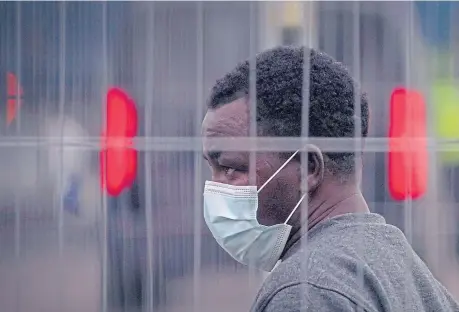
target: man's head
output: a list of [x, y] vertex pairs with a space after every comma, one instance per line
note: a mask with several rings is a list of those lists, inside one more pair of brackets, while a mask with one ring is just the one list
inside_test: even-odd
[[[356, 116], [361, 116], [361, 136], [366, 137], [368, 129], [368, 105], [366, 97], [355, 89], [355, 83], [345, 67], [325, 54], [307, 48], [279, 47], [260, 53], [256, 58], [256, 111], [257, 131], [259, 136], [292, 137], [300, 137], [302, 132], [303, 80], [304, 52], [309, 53], [310, 66], [309, 101], [305, 101], [305, 105], [309, 105], [308, 136], [313, 137], [354, 137]], [[203, 123], [203, 136], [208, 137], [229, 137], [248, 136], [250, 127], [249, 94], [251, 78], [249, 60], [240, 64], [216, 83], [212, 90], [208, 104], [208, 110]], [[258, 220], [261, 224], [270, 225], [284, 222], [287, 217], [301, 197], [301, 174], [300, 157], [294, 157], [259, 194]], [[327, 182], [354, 183], [355, 159], [353, 153], [327, 153], [323, 155], [325, 168], [320, 168], [320, 153], [309, 153], [307, 189], [319, 189]], [[204, 156], [208, 161], [212, 171], [212, 181], [235, 185], [249, 185], [249, 153], [216, 151], [204, 141]], [[256, 153], [256, 178], [258, 188], [287, 160], [289, 154], [282, 153]], [[354, 113], [354, 101], [360, 97], [361, 114]], [[319, 177], [325, 170], [325, 179]]]

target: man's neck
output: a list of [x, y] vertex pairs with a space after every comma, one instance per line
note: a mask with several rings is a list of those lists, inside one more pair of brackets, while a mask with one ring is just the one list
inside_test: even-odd
[[338, 185], [334, 183], [330, 183], [317, 192], [307, 205], [307, 209], [302, 210], [303, 212], [298, 218], [293, 227], [288, 241], [282, 256], [282, 258], [287, 250], [300, 239], [300, 237], [320, 223], [336, 216], [337, 216], [349, 213], [368, 213], [369, 209], [361, 192], [357, 185], [347, 184]]
[[309, 230], [311, 229], [319, 223], [323, 221], [339, 215], [350, 213], [364, 213], [369, 212], [369, 210], [365, 200], [362, 195], [360, 189], [355, 185], [343, 185], [340, 189], [331, 187], [328, 189], [324, 189], [311, 200], [308, 205], [307, 212], [303, 213], [301, 218], [301, 222], [299, 222], [299, 227], [305, 227]]

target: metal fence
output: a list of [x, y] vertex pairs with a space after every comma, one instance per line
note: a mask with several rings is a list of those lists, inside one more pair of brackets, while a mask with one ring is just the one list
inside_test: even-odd
[[[264, 276], [237, 264], [214, 242], [202, 219], [202, 189], [209, 172], [202, 160], [200, 124], [205, 111], [206, 96], [214, 81], [242, 60], [253, 57], [258, 52], [278, 44], [304, 44], [324, 51], [346, 64], [369, 94], [371, 115], [370, 134], [364, 149], [364, 173], [362, 188], [371, 210], [382, 214], [388, 222], [400, 227], [437, 277], [459, 298], [458, 232], [456, 227], [458, 198], [456, 194], [459, 162], [441, 160], [444, 152], [458, 151], [459, 137], [440, 137], [437, 132], [438, 105], [431, 86], [438, 82], [438, 70], [445, 62], [455, 68], [457, 37], [455, 33], [458, 10], [455, 6], [426, 8], [414, 2], [175, 2], [0, 2], [0, 96], [6, 104], [7, 73], [13, 74], [18, 82], [15, 98], [17, 107], [14, 120], [7, 123], [7, 104], [0, 115], [0, 168], [0, 310], [9, 311], [247, 311]], [[387, 169], [387, 139], [389, 101], [392, 90], [400, 86], [416, 89], [424, 95], [428, 111], [429, 187], [424, 197], [416, 201], [396, 201], [389, 196]], [[122, 87], [135, 100], [139, 114], [140, 132], [135, 142], [138, 153], [139, 168], [134, 186], [117, 197], [108, 196], [100, 189], [99, 166], [99, 135], [104, 123], [102, 111], [107, 90], [111, 86]], [[245, 149], [294, 150], [310, 139], [267, 138], [262, 144], [247, 140], [226, 145]], [[357, 146], [353, 140], [318, 140], [313, 138], [322, 149], [340, 151]], [[446, 77], [453, 86], [456, 75], [453, 69]], [[65, 197], [74, 191], [74, 199], [67, 203]]]

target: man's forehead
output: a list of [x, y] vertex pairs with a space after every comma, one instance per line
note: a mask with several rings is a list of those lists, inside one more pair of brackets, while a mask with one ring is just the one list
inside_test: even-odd
[[220, 107], [208, 111], [202, 123], [202, 134], [206, 137], [224, 137], [247, 136], [248, 132], [248, 107], [245, 99], [238, 99], [238, 100], [225, 104]]

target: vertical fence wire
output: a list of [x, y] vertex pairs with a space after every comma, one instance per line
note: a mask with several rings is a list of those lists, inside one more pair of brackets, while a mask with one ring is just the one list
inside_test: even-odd
[[[412, 42], [414, 34], [413, 31], [413, 5], [411, 2], [406, 4], [408, 5], [407, 11], [405, 29], [406, 33], [405, 42], [405, 69], [406, 77], [405, 85], [408, 89], [412, 88], [413, 84], [411, 72], [412, 72], [412, 61], [413, 57], [412, 50]], [[404, 225], [405, 235], [409, 243], [412, 244], [413, 238], [412, 214], [413, 204], [411, 197], [408, 197], [404, 202], [403, 206], [404, 212]], [[414, 182], [412, 179], [412, 169], [405, 171], [407, 186], [409, 189], [404, 190], [406, 194], [409, 194]], [[405, 293], [405, 305], [410, 307], [409, 294]], [[413, 168], [412, 159], [407, 157], [407, 168]], [[407, 271], [406, 282], [411, 284], [412, 276]], [[412, 127], [413, 121], [411, 120], [407, 120], [408, 127]], [[407, 265], [411, 268], [413, 264], [412, 262]], [[407, 104], [405, 109], [409, 109]], [[413, 149], [413, 146], [409, 147]]]
[[[58, 250], [59, 254], [58, 265], [58, 269], [62, 276], [63, 276], [65, 269], [63, 258], [64, 254], [65, 229], [64, 226], [64, 204], [63, 200], [64, 168], [64, 153], [65, 149], [64, 134], [64, 130], [65, 124], [64, 115], [66, 92], [66, 26], [67, 20], [66, 11], [67, 7], [65, 2], [61, 2], [59, 9], [59, 39], [60, 43], [59, 50], [59, 104], [58, 113], [59, 137], [61, 142], [58, 150], [57, 151], [60, 155], [57, 175], [57, 186], [58, 216]], [[63, 280], [61, 276], [58, 282], [60, 284], [58, 298], [58, 305], [62, 311], [65, 304], [62, 291], [63, 287]]]
[[[257, 137], [257, 75], [256, 70], [257, 66], [258, 34], [258, 11], [259, 3], [252, 1], [249, 5], [250, 14], [249, 15], [249, 25], [250, 23], [249, 35], [250, 40], [249, 53], [249, 116], [248, 120], [249, 124], [249, 137]], [[249, 185], [257, 185], [256, 170], [256, 163], [257, 151], [249, 152]], [[254, 285], [256, 272], [252, 265], [250, 263], [248, 270], [248, 279], [249, 285]]]
[[[155, 291], [154, 287], [159, 285], [154, 285], [154, 270], [155, 266], [154, 259], [155, 254], [153, 220], [153, 203], [151, 191], [153, 187], [153, 173], [151, 152], [145, 150], [144, 155], [144, 164], [145, 188], [144, 192], [145, 200], [145, 211], [147, 255], [146, 274], [147, 272], [146, 283], [146, 294], [145, 311], [152, 311], [154, 304], [154, 295]], [[155, 55], [154, 50], [155, 16], [155, 2], [146, 2], [145, 5], [146, 12], [145, 16], [146, 28], [146, 32], [150, 37], [145, 37], [146, 44], [145, 75], [145, 89], [144, 122], [145, 136], [149, 137], [153, 135], [152, 130], [153, 107], [154, 101], [153, 89], [155, 64], [154, 63]]]
[[[102, 273], [101, 280], [101, 305], [100, 307], [102, 312], [108, 312], [108, 285], [109, 281], [108, 272], [109, 268], [108, 249], [108, 239], [109, 241], [108, 232], [108, 197], [107, 192], [103, 189], [101, 193], [101, 198], [100, 198], [102, 207], [101, 220], [101, 234], [98, 241], [101, 243], [101, 269]], [[100, 92], [100, 97], [103, 108], [105, 95], [108, 84], [108, 37], [107, 28], [108, 24], [107, 15], [107, 3], [105, 0], [102, 4], [101, 16], [102, 22], [102, 76], [101, 74], [102, 84]], [[107, 175], [103, 173], [103, 178], [102, 185], [107, 185], [106, 179]], [[102, 124], [106, 123], [105, 118], [105, 114], [102, 114]], [[103, 163], [107, 163], [106, 158]], [[105, 158], [107, 154], [105, 153]]]
[[[317, 49], [316, 34], [313, 29], [313, 25], [314, 17], [317, 13], [317, 4], [313, 2], [301, 2], [300, 7], [302, 11], [301, 18], [301, 42], [303, 46], [303, 73], [301, 123], [301, 135], [304, 139], [309, 137], [309, 122], [310, 100], [310, 83], [311, 79], [310, 72], [311, 68], [310, 64], [311, 60], [310, 53], [310, 49]], [[301, 168], [301, 180], [300, 189], [302, 194], [309, 194], [307, 181], [308, 173], [309, 150], [300, 154]], [[299, 214], [301, 225], [307, 227], [309, 223], [308, 216], [308, 212], [309, 196], [306, 196], [305, 200], [301, 201]], [[299, 310], [302, 311], [308, 311], [307, 300], [307, 287], [302, 287], [302, 292]], [[304, 280], [306, 280], [308, 275], [308, 263], [302, 260], [300, 271]], [[301, 237], [301, 246], [303, 250], [307, 250], [308, 239], [306, 234]]]
[[[201, 263], [202, 241], [202, 220], [203, 216], [202, 209], [202, 199], [203, 161], [202, 152], [196, 151], [194, 155], [194, 215], [193, 270], [193, 311], [198, 312], [202, 310], [201, 305]], [[201, 0], [196, 3], [196, 16], [197, 20], [196, 37], [196, 104], [195, 127], [195, 136], [201, 134], [201, 123], [204, 106], [204, 26], [204, 4]]]
[[[21, 60], [22, 62], [21, 53], [22, 28], [21, 26], [22, 22], [21, 15], [21, 2], [17, 2], [16, 5], [16, 50], [16, 72], [17, 78], [16, 103], [20, 103], [20, 97], [21, 73]], [[14, 201], [15, 227], [14, 237], [15, 255], [17, 268], [17, 272], [20, 272], [21, 248], [21, 206], [22, 202], [20, 198], [17, 189], [14, 193]], [[16, 309], [20, 310], [21, 297], [20, 293], [21, 287], [21, 282], [18, 282], [17, 286], [16, 301]], [[20, 119], [16, 126], [16, 133], [20, 135]]]
[[[355, 181], [357, 181], [359, 190], [361, 191], [360, 170], [360, 165], [362, 142], [362, 131], [361, 98], [360, 94], [361, 86], [361, 65], [360, 67], [361, 58], [360, 54], [361, 48], [361, 42], [360, 29], [361, 21], [360, 16], [361, 2], [357, 1], [352, 2], [351, 16], [352, 22], [352, 40], [353, 44], [352, 51], [352, 62], [353, 85], [354, 105], [353, 109], [354, 115], [354, 132], [355, 142], [354, 147], [355, 149], [353, 153]], [[357, 267], [357, 283], [359, 283], [363, 290], [364, 284], [364, 275], [363, 268], [361, 265]], [[361, 254], [364, 253], [363, 247], [364, 243], [359, 243], [357, 247], [357, 253]], [[357, 305], [357, 311], [363, 311], [363, 307]], [[364, 237], [363, 233], [358, 237]]]

